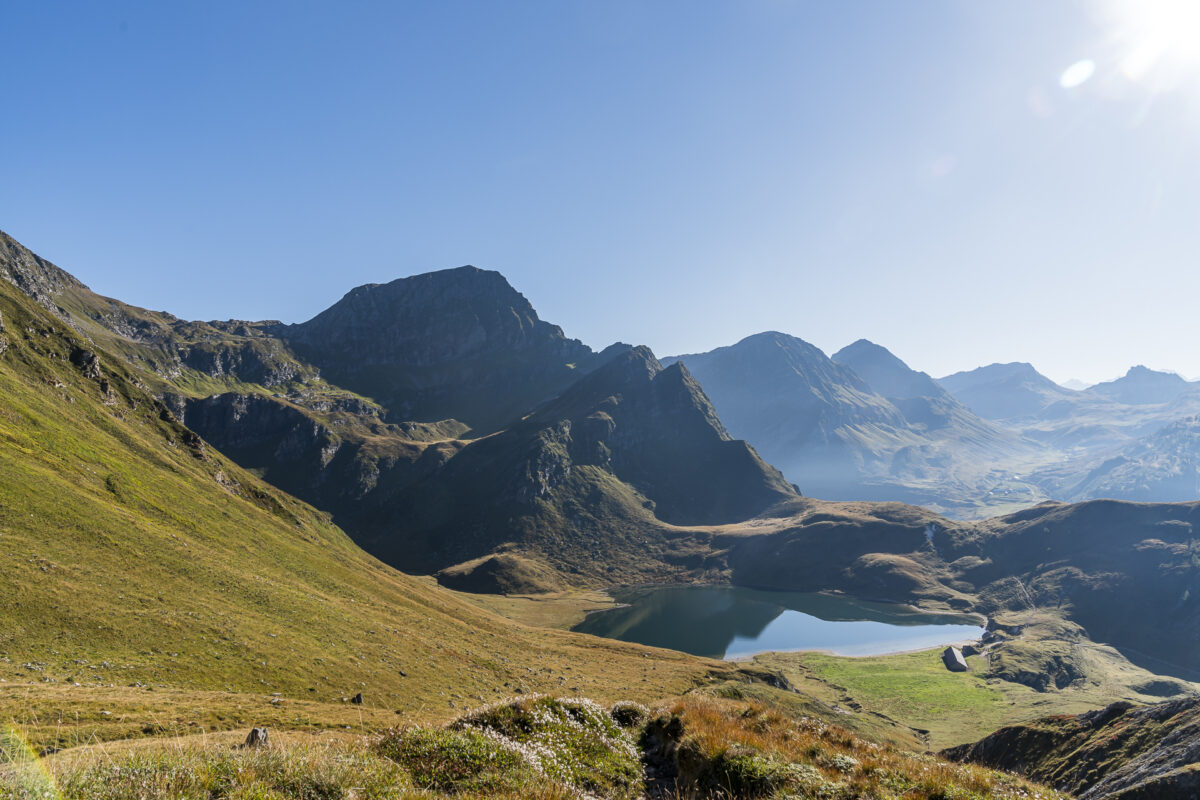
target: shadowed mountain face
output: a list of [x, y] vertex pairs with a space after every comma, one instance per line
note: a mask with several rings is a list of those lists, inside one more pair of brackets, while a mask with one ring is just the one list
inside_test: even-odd
[[484, 433], [496, 430], [559, 392], [602, 360], [580, 341], [567, 338], [558, 326], [542, 321], [525, 297], [512, 288], [500, 273], [467, 266], [356, 288], [336, 304], [307, 322], [281, 328], [278, 333], [331, 382], [375, 399], [388, 409], [389, 419], [427, 422], [455, 418]]
[[547, 557], [555, 566], [577, 574], [604, 573], [612, 564], [632, 561], [663, 548], [662, 522], [685, 525], [721, 524], [746, 519], [797, 495], [779, 473], [764, 463], [745, 442], [730, 440], [698, 385], [680, 364], [664, 369], [647, 348], [640, 347], [615, 358], [568, 389], [560, 397], [512, 427], [469, 444], [437, 471], [399, 492], [365, 527], [378, 532], [364, 541], [371, 550], [407, 569], [435, 570], [474, 559], [512, 545]]
[[1141, 365], [1130, 368], [1126, 375], [1113, 381], [1098, 384], [1086, 390], [1090, 394], [1106, 398], [1121, 403], [1132, 405], [1142, 405], [1168, 403], [1174, 400], [1186, 392], [1195, 390], [1196, 386], [1174, 373], [1151, 370]]
[[[844, 497], [843, 490], [861, 483], [861, 476], [872, 469], [865, 462], [880, 461], [888, 450], [898, 449], [897, 435], [903, 432], [907, 424], [898, 410], [879, 396], [853, 371], [830, 360], [823, 352], [805, 341], [775, 331], [750, 336], [736, 344], [700, 354], [684, 355], [668, 359], [664, 363], [682, 362], [700, 382], [732, 434], [753, 443], [768, 461], [777, 465], [810, 496]], [[849, 429], [871, 432], [879, 440], [872, 445], [854, 446], [839, 435]]]

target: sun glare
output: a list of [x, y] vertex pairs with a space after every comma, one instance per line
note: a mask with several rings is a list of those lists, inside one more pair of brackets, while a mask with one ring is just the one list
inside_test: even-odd
[[1155, 89], [1175, 89], [1184, 79], [1200, 77], [1200, 0], [1111, 0], [1108, 4], [1116, 35], [1121, 47], [1117, 68], [1127, 79], [1145, 83]]
[[1084, 59], [1073, 64], [1064, 71], [1060, 78], [1060, 85], [1067, 89], [1074, 88], [1081, 85], [1091, 78], [1095, 71], [1095, 62], [1089, 59]]

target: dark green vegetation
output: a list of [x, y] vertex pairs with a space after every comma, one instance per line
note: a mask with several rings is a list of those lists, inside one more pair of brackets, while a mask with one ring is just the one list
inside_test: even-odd
[[1084, 800], [1103, 798], [1138, 799], [1192, 797], [1200, 788], [1200, 773], [1195, 766], [1200, 752], [1200, 702], [1190, 699], [1139, 708], [1125, 702], [1074, 716], [1060, 715], [1002, 729], [976, 743], [953, 748], [945, 753], [955, 760], [988, 765], [1017, 772], [1060, 787]]

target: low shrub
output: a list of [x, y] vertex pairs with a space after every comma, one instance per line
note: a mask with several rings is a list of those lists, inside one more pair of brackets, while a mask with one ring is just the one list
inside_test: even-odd
[[473, 729], [446, 729], [413, 727], [393, 732], [385, 736], [375, 747], [376, 752], [406, 769], [418, 787], [444, 792], [514, 791], [539, 777], [539, 772], [524, 754], [501, 738]]

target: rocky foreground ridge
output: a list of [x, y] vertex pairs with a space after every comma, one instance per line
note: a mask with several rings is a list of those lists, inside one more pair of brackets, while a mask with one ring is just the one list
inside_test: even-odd
[[1196, 797], [1200, 789], [1200, 700], [1192, 698], [1140, 708], [1126, 702], [1078, 715], [1048, 717], [1025, 724], [1007, 727], [973, 744], [952, 748], [942, 752], [949, 759], [1007, 770], [1070, 793], [1081, 800], [1149, 800]]

